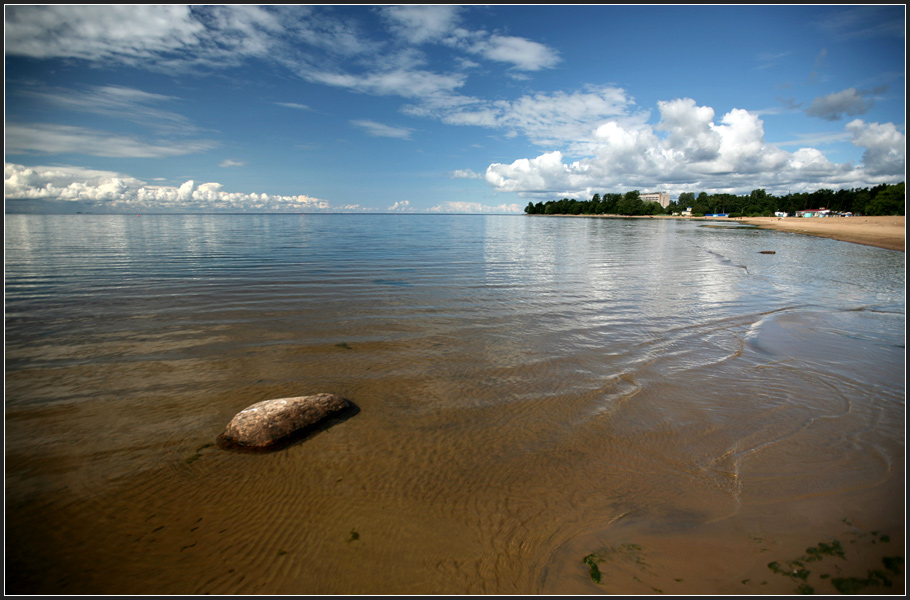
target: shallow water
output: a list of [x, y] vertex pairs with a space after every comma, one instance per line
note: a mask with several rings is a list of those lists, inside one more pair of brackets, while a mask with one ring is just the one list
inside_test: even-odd
[[[720, 228], [673, 220], [416, 215], [6, 215], [6, 592], [15, 593], [114, 594], [415, 594], [778, 593], [834, 591], [834, 580], [848, 580], [868, 593], [903, 593], [905, 579], [881, 561], [904, 556], [905, 310], [904, 253], [750, 228]], [[275, 454], [253, 455], [222, 451], [212, 444], [234, 413], [259, 400], [321, 392], [341, 393], [361, 412]], [[806, 557], [807, 548], [838, 541], [846, 551], [813, 563], [805, 580], [780, 566]]]

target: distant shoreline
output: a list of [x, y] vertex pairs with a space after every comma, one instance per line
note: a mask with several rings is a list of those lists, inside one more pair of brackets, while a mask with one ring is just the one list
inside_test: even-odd
[[586, 217], [604, 218], [659, 219], [673, 219], [707, 221], [731, 221], [755, 226], [759, 228], [821, 237], [904, 252], [905, 248], [905, 216], [847, 217], [804, 218], [800, 217], [745, 217], [732, 219], [712, 217], [680, 217], [663, 215], [645, 216], [600, 215], [529, 215], [536, 216]]

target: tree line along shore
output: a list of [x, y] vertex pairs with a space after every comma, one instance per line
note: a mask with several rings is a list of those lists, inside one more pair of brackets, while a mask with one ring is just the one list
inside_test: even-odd
[[827, 189], [779, 196], [770, 195], [763, 189], [755, 189], [750, 194], [742, 195], [722, 193], [714, 194], [685, 192], [664, 207], [657, 202], [643, 202], [639, 190], [629, 191], [624, 194], [614, 193], [596, 194], [589, 200], [564, 199], [537, 203], [529, 202], [524, 212], [530, 215], [606, 215], [629, 216], [671, 215], [691, 212], [692, 217], [723, 213], [729, 217], [771, 217], [778, 213], [793, 215], [800, 210], [823, 208], [835, 213], [871, 216], [904, 216], [906, 200], [904, 181], [897, 184], [883, 184], [868, 188], [859, 188], [836, 190]]

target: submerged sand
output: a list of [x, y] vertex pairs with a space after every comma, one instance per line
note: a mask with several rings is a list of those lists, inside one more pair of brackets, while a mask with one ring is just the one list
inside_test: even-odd
[[817, 236], [893, 250], [905, 251], [905, 216], [888, 216], [886, 217], [837, 217], [815, 218], [788, 217], [784, 218], [770, 217], [746, 218], [736, 220], [763, 228]]
[[[702, 224], [739, 227], [716, 221], [683, 226], [680, 237], [657, 227], [613, 227], [528, 228], [517, 219], [354, 220], [340, 216], [149, 218], [138, 228], [124, 218], [97, 216], [91, 219], [11, 219], [8, 225], [5, 413], [6, 593], [61, 595], [706, 595], [834, 594], [837, 579], [859, 593], [899, 594], [905, 590], [905, 439], [903, 255], [844, 244], [804, 261], [800, 251], [781, 251], [772, 260], [746, 255], [785, 234], [696, 228]], [[276, 453], [223, 452], [214, 442], [235, 414], [255, 401], [324, 391], [350, 398], [361, 412]], [[801, 249], [836, 244], [792, 236], [782, 246]], [[741, 242], [750, 252], [709, 253]]]

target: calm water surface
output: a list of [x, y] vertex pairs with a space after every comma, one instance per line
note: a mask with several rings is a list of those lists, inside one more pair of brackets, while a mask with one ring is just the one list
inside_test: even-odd
[[[6, 215], [5, 411], [6, 591], [12, 593], [115, 594], [416, 594], [779, 593], [835, 591], [835, 581], [849, 581], [868, 593], [904, 593], [904, 577], [886, 567], [904, 556], [905, 352], [905, 264], [902, 252], [716, 223], [639, 219], [384, 215]], [[236, 412], [259, 400], [319, 392], [339, 393], [358, 405], [360, 413], [280, 452], [255, 456], [219, 450], [212, 442]], [[843, 549], [813, 562], [806, 580], [788, 575], [811, 548]]]

